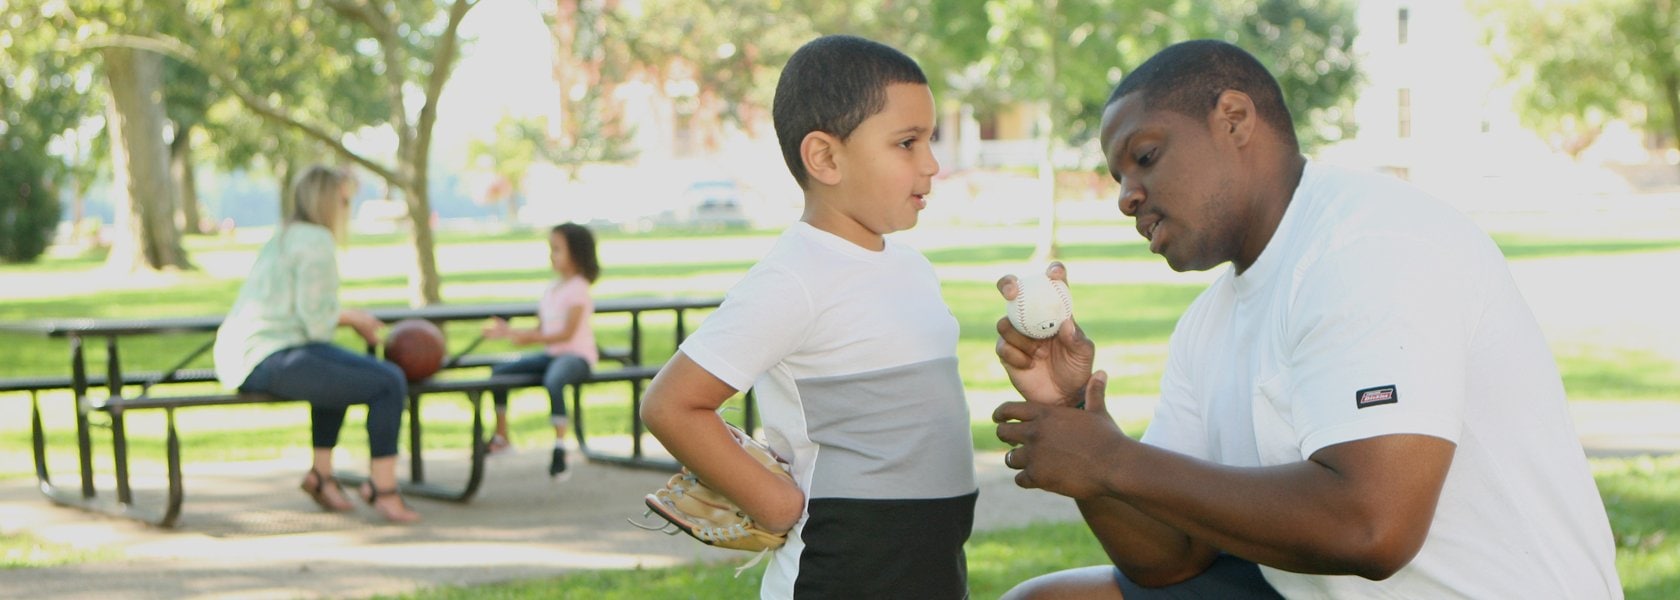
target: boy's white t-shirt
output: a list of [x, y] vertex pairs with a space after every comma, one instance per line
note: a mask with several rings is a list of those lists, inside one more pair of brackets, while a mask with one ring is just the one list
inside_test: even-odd
[[[889, 238], [882, 252], [871, 251], [800, 221], [786, 230], [771, 251], [730, 290], [722, 304], [679, 349], [699, 366], [737, 390], [754, 389], [766, 443], [792, 465], [794, 479], [807, 495], [807, 512], [789, 534], [789, 542], [772, 556], [761, 591], [764, 598], [790, 597], [800, 576], [860, 581], [893, 581], [887, 573], [801, 573], [810, 527], [840, 532], [818, 544], [830, 556], [840, 548], [863, 549], [902, 569], [904, 581], [913, 586], [935, 578], [947, 584], [961, 584], [961, 545], [970, 532], [976, 487], [969, 414], [955, 355], [960, 326], [944, 301], [933, 266], [920, 253]], [[920, 533], [921, 539], [883, 542], [859, 524]], [[918, 544], [932, 544], [938, 552], [917, 552]]]
[[1387, 580], [1297, 574], [1262, 566], [1266, 580], [1289, 598], [1621, 598], [1613, 542], [1605, 511], [1574, 429], [1554, 359], [1496, 244], [1467, 218], [1438, 201], [1392, 178], [1308, 164], [1279, 228], [1256, 263], [1239, 276], [1232, 267], [1191, 304], [1172, 335], [1161, 400], [1143, 442], [1222, 464], [1247, 467], [1295, 463], [1330, 445], [1389, 434], [1423, 434], [1452, 441], [1458, 446], [1427, 539], [1414, 561]]

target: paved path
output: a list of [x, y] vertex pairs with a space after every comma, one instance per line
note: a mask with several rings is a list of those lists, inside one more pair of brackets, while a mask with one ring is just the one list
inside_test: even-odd
[[[625, 518], [641, 518], [641, 496], [664, 482], [669, 474], [581, 463], [569, 481], [554, 484], [546, 476], [547, 453], [527, 450], [493, 459], [482, 491], [469, 505], [411, 499], [425, 522], [411, 527], [379, 525], [365, 506], [348, 515], [321, 514], [295, 486], [305, 466], [285, 461], [187, 466], [187, 499], [179, 528], [169, 531], [50, 505], [34, 491], [32, 479], [0, 482], [0, 534], [21, 531], [53, 542], [108, 549], [116, 559], [62, 567], [0, 571], [0, 598], [205, 598], [218, 597], [267, 598], [356, 597], [450, 584], [472, 584], [552, 576], [575, 570], [662, 567], [692, 561], [745, 561], [750, 555], [707, 548], [683, 536], [672, 537], [631, 527]], [[983, 487], [976, 520], [986, 529], [1016, 526], [1039, 520], [1071, 520], [1079, 518], [1070, 500], [1016, 488], [998, 453], [986, 453], [976, 459]], [[446, 482], [461, 472], [445, 468], [451, 457], [439, 451], [427, 467], [433, 481]]]
[[[167, 531], [50, 505], [37, 494], [30, 479], [0, 482], [0, 535], [22, 531], [49, 541], [105, 550], [114, 558], [76, 565], [0, 572], [0, 598], [268, 598], [359, 597], [454, 584], [475, 584], [559, 575], [572, 570], [660, 567], [692, 561], [744, 561], [745, 554], [709, 549], [687, 539], [634, 529], [624, 519], [640, 516], [640, 496], [663, 482], [666, 474], [591, 464], [577, 464], [572, 480], [557, 484], [545, 478], [546, 453], [530, 449], [493, 459], [480, 494], [467, 506], [414, 499], [427, 520], [410, 527], [379, 525], [364, 506], [349, 515], [322, 514], [294, 487], [305, 466], [293, 460], [187, 465], [188, 497], [181, 526]], [[1680, 452], [1680, 402], [1592, 403], [1572, 405], [1581, 436], [1591, 455]], [[999, 453], [983, 453], [975, 460], [982, 488], [976, 526], [984, 531], [1034, 522], [1078, 520], [1070, 500], [1015, 487]], [[465, 460], [437, 451], [427, 467], [434, 482], [455, 481]], [[1131, 398], [1110, 405], [1119, 419], [1148, 413], [1147, 400]], [[136, 482], [145, 489], [159, 489], [157, 482]]]

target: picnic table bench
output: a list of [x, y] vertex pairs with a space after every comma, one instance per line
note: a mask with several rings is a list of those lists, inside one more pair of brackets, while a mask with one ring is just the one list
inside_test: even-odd
[[[170, 528], [178, 521], [184, 497], [179, 434], [173, 414], [176, 408], [303, 401], [225, 389], [185, 392], [175, 384], [216, 382], [212, 369], [187, 368], [213, 346], [212, 338], [164, 370], [124, 375], [117, 341], [144, 335], [214, 332], [223, 320], [221, 316], [147, 319], [56, 319], [0, 323], [0, 330], [68, 340], [70, 375], [0, 379], [0, 392], [28, 391], [31, 399], [32, 451], [40, 490], [51, 502], [140, 520]], [[468, 502], [482, 483], [485, 461], [482, 401], [483, 393], [541, 386], [541, 375], [492, 375], [456, 377], [463, 369], [489, 367], [517, 355], [470, 354], [481, 338], [448, 360], [445, 369], [431, 378], [410, 384], [408, 412], [410, 466], [408, 478], [400, 483], [404, 493], [457, 502]], [[572, 386], [572, 422], [578, 446], [587, 459], [624, 466], [674, 471], [679, 467], [674, 461], [644, 456], [642, 442], [645, 429], [638, 412], [642, 387], [662, 366], [643, 362], [642, 314], [667, 311], [675, 314], [674, 339], [679, 344], [687, 336], [686, 312], [717, 307], [721, 298], [628, 298], [597, 301], [596, 314], [624, 313], [629, 316], [628, 347], [602, 349], [602, 360], [619, 363], [615, 369], [597, 369], [588, 379]], [[426, 482], [422, 440], [421, 397], [441, 393], [463, 393], [472, 407], [470, 463], [466, 482], [456, 488]], [[125, 411], [164, 409], [167, 494], [161, 511], [136, 506], [130, 482]], [[631, 388], [631, 452], [617, 453], [591, 447], [584, 426], [583, 387], [597, 383], [628, 383]], [[80, 476], [80, 489], [68, 489], [53, 483], [47, 462], [47, 445], [39, 391], [70, 389], [75, 400], [76, 445]], [[534, 316], [534, 302], [484, 305], [442, 305], [414, 308], [377, 309], [370, 312], [385, 323], [416, 317], [437, 322]], [[93, 422], [89, 417], [100, 412], [109, 417], [116, 497], [114, 503], [101, 500], [94, 482]], [[86, 342], [100, 337], [105, 340], [105, 373], [88, 373]], [[752, 431], [752, 393], [747, 391], [746, 428]], [[365, 475], [341, 472], [339, 478], [358, 484]]]

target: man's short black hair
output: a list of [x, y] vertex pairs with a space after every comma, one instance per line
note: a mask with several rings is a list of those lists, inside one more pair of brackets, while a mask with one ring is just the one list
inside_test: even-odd
[[1259, 118], [1274, 129], [1292, 147], [1298, 147], [1292, 119], [1276, 79], [1254, 56], [1237, 46], [1217, 40], [1194, 40], [1174, 44], [1162, 50], [1124, 77], [1106, 103], [1110, 105], [1127, 95], [1140, 92], [1147, 110], [1165, 109], [1201, 120], [1216, 106], [1219, 94], [1227, 90], [1242, 91], [1253, 100]]
[[789, 58], [779, 78], [772, 106], [773, 123], [784, 158], [793, 176], [802, 188], [807, 185], [808, 173], [800, 154], [801, 141], [812, 131], [823, 131], [844, 140], [868, 117], [884, 109], [887, 99], [886, 90], [889, 85], [904, 83], [927, 85], [926, 76], [914, 60], [892, 47], [860, 37], [845, 35], [826, 35], [806, 43]]

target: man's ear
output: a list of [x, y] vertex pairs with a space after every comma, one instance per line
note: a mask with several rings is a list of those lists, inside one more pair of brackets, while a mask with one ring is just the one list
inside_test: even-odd
[[803, 138], [800, 145], [800, 155], [808, 175], [812, 179], [827, 185], [836, 185], [841, 181], [840, 159], [838, 152], [841, 142], [830, 133], [819, 131], [812, 131]]
[[1227, 135], [1235, 147], [1245, 146], [1251, 139], [1258, 121], [1255, 106], [1251, 97], [1243, 92], [1235, 90], [1224, 90], [1219, 96], [1211, 115], [1213, 132], [1217, 135]]

